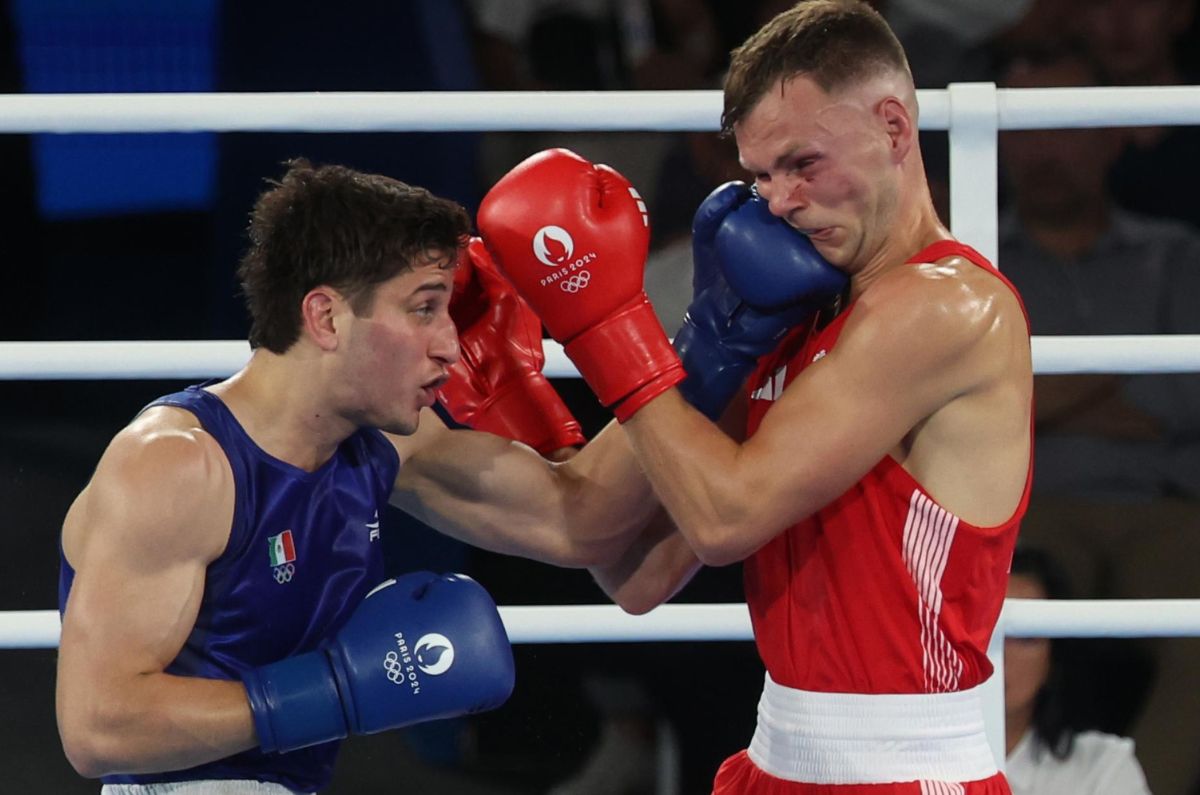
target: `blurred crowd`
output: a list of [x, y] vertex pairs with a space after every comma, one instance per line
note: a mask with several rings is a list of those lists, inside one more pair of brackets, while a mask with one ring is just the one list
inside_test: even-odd
[[[247, 332], [232, 272], [251, 199], [288, 156], [342, 163], [420, 184], [473, 208], [494, 180], [529, 153], [559, 145], [620, 169], [651, 207], [652, 244], [646, 287], [667, 331], [677, 330], [691, 295], [690, 216], [709, 190], [730, 179], [744, 179], [732, 142], [709, 132], [226, 135], [190, 139], [182, 150], [177, 136], [99, 136], [0, 136], [5, 175], [0, 229], [18, 289], [4, 339], [226, 339]], [[290, 91], [718, 89], [729, 50], [791, 2], [775, 0], [446, 0], [238, 3], [196, 0], [170, 5], [125, 0], [102, 12], [85, 0], [0, 0], [0, 91], [9, 92], [160, 90]], [[749, 643], [519, 648], [517, 692], [509, 706], [492, 716], [421, 727], [396, 738], [359, 738], [347, 748], [335, 791], [374, 791], [395, 782], [397, 765], [412, 782], [452, 782], [454, 792], [704, 793], [720, 760], [746, 744], [762, 670]], [[1192, 126], [1004, 132], [1000, 137], [1000, 268], [1021, 290], [1035, 335], [1200, 334], [1200, 130]], [[1064, 584], [1032, 595], [1098, 598], [1200, 597], [1200, 374], [1136, 375], [1038, 376], [1034, 496], [1019, 544], [1055, 561]], [[1194, 0], [877, 0], [906, 48], [919, 89], [978, 80], [1012, 88], [1196, 85], [1200, 50]], [[0, 586], [0, 610], [47, 608], [53, 604], [57, 533], [70, 496], [81, 488], [107, 437], [162, 387], [161, 383], [7, 383], [1, 391], [0, 494], [11, 521], [0, 550], [19, 570]], [[1071, 681], [1058, 726], [1129, 737], [1151, 791], [1161, 795], [1200, 794], [1200, 639], [1093, 642], [1055, 662], [1055, 676]], [[584, 572], [565, 572], [462, 548], [397, 515], [390, 517], [386, 548], [394, 569], [466, 569], [490, 587], [499, 604], [595, 602], [603, 598]], [[0, 678], [36, 683], [27, 688], [0, 687], [0, 715], [29, 715], [30, 726], [5, 726], [0, 741], [27, 752], [12, 758], [54, 791], [91, 791], [67, 769], [53, 733], [52, 654], [7, 652], [0, 656]], [[742, 600], [737, 566], [702, 573], [678, 598], [698, 602]], [[926, 164], [947, 222], [948, 160], [944, 134], [925, 133]], [[580, 383], [555, 381], [591, 433], [609, 418]], [[91, 205], [55, 202], [54, 172], [70, 186], [90, 185]], [[208, 58], [180, 58], [181, 27], [197, 31], [186, 46]], [[194, 179], [194, 190], [154, 194], [155, 174], [175, 189]], [[184, 157], [211, 165], [196, 175], [178, 167]]]

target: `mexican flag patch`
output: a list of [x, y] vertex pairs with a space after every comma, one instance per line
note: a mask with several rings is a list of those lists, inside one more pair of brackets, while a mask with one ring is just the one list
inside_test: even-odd
[[270, 565], [274, 567], [295, 561], [296, 557], [292, 533], [290, 529], [284, 531], [280, 534], [268, 538]]

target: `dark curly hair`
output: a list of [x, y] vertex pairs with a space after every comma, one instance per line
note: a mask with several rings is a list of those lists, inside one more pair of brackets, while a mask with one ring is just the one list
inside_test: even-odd
[[382, 175], [362, 173], [339, 165], [314, 166], [303, 158], [286, 162], [286, 174], [258, 197], [251, 214], [248, 230], [250, 246], [240, 262], [238, 274], [251, 319], [250, 346], [283, 354], [300, 336], [302, 297], [315, 286], [328, 285], [344, 293], [356, 315], [369, 314], [377, 285], [414, 266], [421, 259], [436, 256], [455, 260], [454, 252], [466, 243], [470, 221], [462, 206], [422, 189]]

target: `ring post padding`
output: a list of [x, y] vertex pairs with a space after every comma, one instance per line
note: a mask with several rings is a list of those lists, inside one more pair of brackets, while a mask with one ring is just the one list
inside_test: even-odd
[[950, 202], [950, 223], [955, 237], [966, 242], [1002, 269], [998, 259], [998, 202], [997, 161], [998, 115], [997, 92], [995, 83], [954, 83], [949, 86], [950, 128], [949, 136]]

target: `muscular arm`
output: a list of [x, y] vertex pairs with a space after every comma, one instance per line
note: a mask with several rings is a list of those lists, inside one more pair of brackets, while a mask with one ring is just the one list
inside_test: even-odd
[[227, 542], [233, 509], [232, 475], [220, 448], [178, 410], [158, 408], [146, 413], [116, 437], [104, 455], [92, 479], [67, 514], [63, 534], [64, 551], [76, 574], [64, 615], [57, 678], [57, 715], [64, 749], [73, 766], [84, 776], [174, 770], [221, 758], [257, 745], [248, 703], [242, 683], [169, 675], [163, 672], [182, 647], [198, 615], [207, 564], [218, 556]]
[[566, 462], [549, 462], [529, 447], [490, 434], [447, 428], [433, 412], [425, 411], [416, 434], [409, 437], [390, 437], [402, 460], [391, 503], [438, 530], [475, 546], [564, 566], [583, 567], [613, 563], [641, 530], [655, 518], [658, 503], [620, 428], [611, 424]]
[[[663, 394], [624, 425], [661, 500], [701, 560], [713, 566], [744, 559], [788, 526], [830, 503], [935, 413], [998, 377], [1000, 369], [1018, 361], [1025, 327], [1013, 300], [989, 284], [980, 292], [954, 278], [943, 278], [935, 268], [927, 272], [907, 268], [893, 272], [862, 296], [843, 329], [837, 347], [795, 379], [767, 415], [755, 436], [741, 444], [726, 436], [683, 402], [676, 391]], [[1028, 416], [1002, 418], [1006, 435], [1025, 421], [1024, 442], [1028, 444]], [[1017, 414], [1023, 411], [1017, 388], [1012, 403]], [[978, 425], [990, 418], [977, 416]]]

